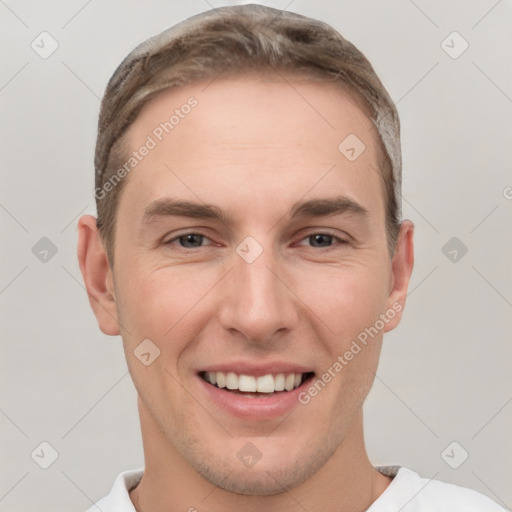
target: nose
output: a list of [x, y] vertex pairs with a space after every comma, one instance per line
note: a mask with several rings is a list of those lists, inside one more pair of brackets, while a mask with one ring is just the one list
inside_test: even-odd
[[299, 302], [287, 282], [284, 269], [275, 258], [270, 249], [265, 249], [256, 260], [250, 263], [234, 252], [233, 257], [233, 267], [226, 278], [220, 303], [219, 318], [222, 327], [234, 335], [253, 343], [262, 344], [272, 343], [281, 334], [292, 329], [296, 324], [299, 317], [297, 307]]

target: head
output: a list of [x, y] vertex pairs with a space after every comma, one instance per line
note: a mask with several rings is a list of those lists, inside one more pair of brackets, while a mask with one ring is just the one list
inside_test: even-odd
[[[396, 108], [366, 57], [330, 26], [306, 17], [261, 6], [225, 7], [193, 17], [140, 45], [126, 57], [109, 81], [101, 106], [95, 160], [98, 219], [85, 216], [80, 220], [79, 260], [93, 308], [103, 333], [122, 336], [128, 366], [138, 392], [142, 426], [153, 431], [152, 443], [188, 464], [198, 474], [222, 488], [240, 493], [271, 494], [309, 479], [337, 453], [354, 445], [362, 436], [362, 406], [376, 371], [383, 333], [394, 328], [400, 320], [412, 266], [412, 223], [400, 220], [400, 127]], [[258, 398], [218, 389], [217, 372], [242, 374], [246, 386], [268, 383], [268, 375], [299, 374], [293, 389]], [[244, 450], [258, 461], [253, 466], [244, 463]]]

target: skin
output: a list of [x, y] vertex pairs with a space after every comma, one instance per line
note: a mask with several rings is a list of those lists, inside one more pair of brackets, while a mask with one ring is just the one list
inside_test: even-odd
[[[391, 480], [374, 470], [366, 453], [363, 436], [362, 407], [376, 372], [383, 334], [399, 325], [401, 311], [306, 405], [297, 405], [288, 416], [263, 421], [240, 419], [213, 405], [198, 382], [197, 371], [208, 365], [238, 359], [265, 362], [277, 359], [307, 366], [319, 377], [349, 348], [353, 340], [395, 304], [404, 305], [413, 263], [413, 224], [404, 220], [393, 257], [387, 247], [383, 186], [378, 170], [378, 137], [370, 121], [353, 97], [332, 85], [288, 76], [287, 81], [250, 76], [218, 79], [209, 85], [198, 83], [163, 93], [146, 105], [127, 133], [129, 146], [136, 150], [155, 127], [194, 95], [199, 104], [128, 176], [117, 211], [114, 268], [110, 268], [92, 215], [79, 220], [79, 262], [94, 313], [103, 333], [122, 336], [128, 366], [137, 391], [145, 458], [145, 475], [130, 495], [138, 511], [165, 510], [256, 510], [363, 511], [387, 488]], [[164, 196], [217, 205], [232, 219], [228, 224], [215, 220], [161, 215], [144, 223], [144, 211], [151, 202]], [[346, 196], [366, 209], [366, 216], [349, 211], [339, 215], [290, 218], [287, 212], [296, 201], [337, 196]], [[352, 132], [364, 142], [366, 150], [352, 163], [338, 149], [339, 143]], [[143, 339], [151, 339], [161, 354], [150, 366], [142, 365], [133, 352]], [[264, 250], [250, 265], [234, 250], [250, 234]], [[263, 454], [260, 460], [249, 469], [235, 455], [249, 441]], [[189, 242], [175, 238], [188, 232], [203, 234]], [[310, 235], [321, 232], [334, 235], [319, 241]]]

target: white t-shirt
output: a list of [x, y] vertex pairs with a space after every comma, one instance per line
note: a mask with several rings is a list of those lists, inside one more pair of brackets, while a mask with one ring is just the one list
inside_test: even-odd
[[[366, 512], [506, 512], [506, 510], [486, 496], [476, 491], [455, 485], [421, 477], [416, 473], [404, 467], [396, 466], [376, 467], [382, 473], [394, 478], [391, 483], [374, 503], [368, 508]], [[138, 484], [143, 474], [143, 469], [124, 471], [117, 477], [109, 494], [90, 507], [86, 512], [136, 512], [129, 496], [129, 491]]]

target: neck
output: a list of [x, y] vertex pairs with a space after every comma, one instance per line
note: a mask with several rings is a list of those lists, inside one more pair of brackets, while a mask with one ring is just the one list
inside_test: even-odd
[[381, 474], [371, 465], [366, 452], [363, 436], [362, 413], [355, 419], [353, 427], [333, 455], [311, 478], [295, 487], [271, 496], [251, 496], [232, 493], [216, 486], [197, 473], [168, 441], [139, 399], [139, 407], [145, 459], [145, 469], [144, 474], [138, 486], [129, 493], [137, 512], [148, 512], [152, 510], [166, 510], [170, 512], [187, 510], [206, 509], [210, 512], [226, 512], [244, 510], [251, 512], [257, 512], [263, 509], [269, 512], [302, 512], [306, 510], [310, 512], [361, 512], [366, 510], [382, 493], [391, 482], [390, 478]]

